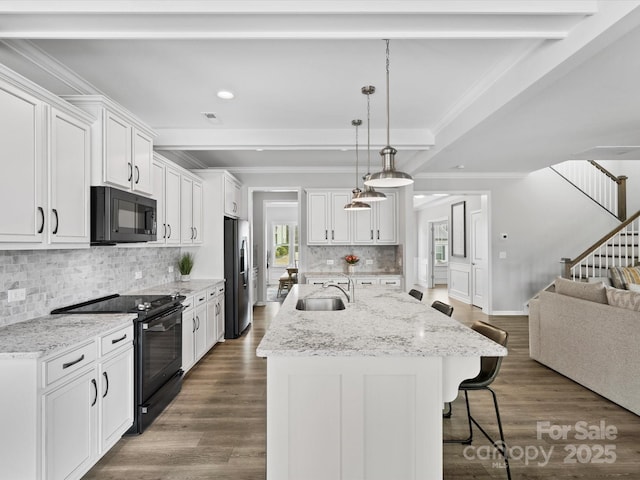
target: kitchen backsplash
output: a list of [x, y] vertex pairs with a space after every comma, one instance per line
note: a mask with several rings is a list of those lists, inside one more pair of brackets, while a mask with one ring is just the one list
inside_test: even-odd
[[[306, 272], [339, 272], [346, 273], [347, 269], [347, 264], [344, 258], [347, 255], [356, 255], [360, 259], [356, 267], [356, 273], [380, 273], [401, 274], [402, 270], [401, 259], [400, 246], [346, 246], [309, 246], [307, 249], [305, 262], [307, 266]], [[327, 260], [333, 260], [334, 265], [327, 265]], [[374, 262], [369, 265], [365, 264], [368, 259]]]
[[[106, 246], [80, 250], [14, 251], [0, 251], [0, 326], [11, 324], [48, 314], [52, 309], [106, 295], [140, 289], [176, 280], [178, 274], [176, 265], [180, 252], [179, 248], [157, 248], [153, 247], [133, 248]], [[7, 303], [7, 290], [26, 288], [26, 300]], [[135, 272], [142, 272], [142, 279], [135, 279]], [[168, 273], [168, 266], [174, 266], [174, 272]]]

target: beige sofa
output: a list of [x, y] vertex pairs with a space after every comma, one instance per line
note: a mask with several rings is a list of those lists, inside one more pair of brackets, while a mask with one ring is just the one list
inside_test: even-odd
[[530, 301], [529, 325], [530, 357], [640, 416], [640, 312], [557, 293], [551, 287]]

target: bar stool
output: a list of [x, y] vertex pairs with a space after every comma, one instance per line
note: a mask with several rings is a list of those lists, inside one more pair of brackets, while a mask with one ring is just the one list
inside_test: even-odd
[[453, 306], [447, 304], [443, 302], [437, 300], [432, 303], [431, 307], [436, 309], [448, 316], [451, 317], [454, 310]]
[[409, 294], [420, 301], [422, 301], [423, 296], [423, 292], [421, 292], [415, 289], [411, 289], [409, 292]]
[[[489, 386], [494, 381], [498, 374], [502, 361], [502, 357], [481, 357], [481, 367], [480, 372], [475, 378], [464, 380], [458, 388], [465, 393], [465, 399], [468, 418], [469, 430], [469, 436], [464, 439], [445, 439], [443, 443], [458, 443], [470, 445], [473, 439], [473, 425], [475, 425], [500, 453], [504, 458], [508, 480], [511, 480], [510, 465], [509, 467], [508, 456], [496, 394]], [[475, 390], [487, 390], [492, 394], [500, 438], [500, 442], [496, 442], [476, 420], [471, 414], [468, 393]], [[508, 337], [508, 333], [501, 329], [485, 322], [480, 321], [476, 321], [471, 328], [497, 343], [506, 347]]]

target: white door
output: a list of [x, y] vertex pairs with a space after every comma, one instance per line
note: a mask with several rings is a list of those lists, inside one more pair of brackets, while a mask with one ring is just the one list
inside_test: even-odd
[[192, 209], [192, 220], [194, 231], [194, 237], [193, 244], [202, 244], [203, 240], [203, 212], [202, 205], [203, 201], [202, 184], [199, 182], [194, 181], [193, 184]]
[[329, 244], [328, 220], [329, 214], [328, 208], [327, 193], [322, 193], [310, 192], [307, 197], [307, 208], [308, 212], [307, 219], [307, 244]]
[[481, 211], [471, 212], [471, 278], [472, 304], [483, 309], [487, 309], [488, 259], [488, 243], [486, 221]]
[[188, 244], [193, 243], [194, 234], [192, 218], [193, 214], [193, 180], [182, 176], [181, 191], [181, 213], [180, 217], [181, 229], [181, 244]]
[[157, 241], [154, 243], [165, 243], [167, 235], [167, 231], [165, 215], [165, 205], [166, 201], [165, 192], [165, 167], [162, 163], [154, 161], [152, 166], [153, 176], [153, 196], [156, 200], [156, 203]]
[[[187, 312], [183, 312], [182, 337], [182, 369], [186, 372], [195, 364], [195, 333], [197, 324], [195, 314], [195, 308], [193, 308]], [[191, 302], [195, 302], [195, 298], [192, 298]]]
[[152, 177], [153, 177], [152, 161], [153, 157], [153, 144], [152, 139], [148, 137], [141, 132], [134, 130], [133, 139], [133, 179], [132, 177], [133, 190], [147, 194], [151, 194], [153, 185]]
[[51, 243], [89, 243], [89, 211], [90, 201], [89, 197], [90, 151], [90, 126], [78, 121], [67, 115], [54, 109], [51, 116], [51, 161], [50, 182], [51, 202], [49, 210], [49, 237]]
[[350, 227], [351, 223], [350, 212], [344, 210], [344, 206], [351, 202], [351, 193], [331, 193], [331, 215], [332, 219], [331, 226], [331, 231], [329, 235], [332, 244], [348, 244], [351, 240]]
[[101, 364], [100, 373], [100, 386], [99, 393], [101, 397], [101, 430], [100, 453], [105, 453], [120, 439], [122, 435], [133, 423], [133, 404], [134, 400], [133, 389], [134, 382], [133, 375], [134, 370], [133, 363], [133, 348], [132, 346]]
[[106, 112], [105, 123], [105, 162], [105, 182], [119, 186], [125, 189], [131, 189], [131, 181], [134, 175], [132, 159], [131, 138], [131, 127], [123, 120], [110, 112]]
[[370, 210], [366, 210], [350, 212], [348, 213], [352, 216], [353, 228], [353, 244], [365, 244], [370, 245], [374, 243], [375, 234], [374, 229], [375, 229], [374, 214], [375, 208], [371, 208]]
[[398, 223], [397, 200], [397, 194], [394, 192], [385, 192], [387, 200], [380, 202], [376, 202], [377, 216], [377, 227], [375, 233], [375, 243], [380, 244], [398, 244]]
[[180, 226], [181, 204], [181, 196], [180, 192], [181, 182], [181, 176], [179, 172], [171, 168], [167, 168], [166, 173], [166, 183], [165, 214], [167, 233], [166, 244], [180, 244]]

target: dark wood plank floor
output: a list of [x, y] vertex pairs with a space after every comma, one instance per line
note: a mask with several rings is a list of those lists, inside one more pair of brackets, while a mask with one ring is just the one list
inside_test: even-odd
[[[265, 441], [266, 361], [255, 356], [255, 350], [270, 320], [278, 311], [280, 304], [270, 303], [254, 310], [254, 325], [243, 338], [218, 345], [188, 374], [181, 393], [142, 436], [124, 438], [84, 477], [88, 480], [129, 479], [152, 480], [263, 480], [265, 476]], [[514, 480], [551, 479], [640, 479], [640, 418], [534, 361], [528, 358], [528, 333], [526, 317], [486, 317], [479, 309], [448, 299], [444, 289], [426, 290], [424, 303], [439, 299], [455, 305], [454, 318], [469, 325], [475, 319], [487, 320], [510, 332], [509, 356], [504, 360], [500, 374], [494, 385], [499, 399], [507, 441], [512, 453], [511, 465]], [[506, 478], [500, 457], [496, 456], [481, 435], [476, 434], [472, 447], [454, 444], [444, 445], [444, 479], [459, 480]], [[476, 417], [493, 432], [495, 424], [492, 404], [488, 392], [472, 392], [472, 409]], [[581, 422], [593, 430], [603, 422], [618, 429], [616, 439], [576, 439], [575, 424]], [[466, 431], [463, 400], [459, 398], [454, 404], [454, 417], [444, 421], [445, 435], [462, 436]], [[547, 434], [537, 437], [537, 422], [548, 422], [549, 426], [571, 426], [566, 439], [552, 439]], [[616, 458], [612, 463], [601, 463], [612, 455]], [[549, 458], [547, 463], [542, 456], [542, 449]], [[574, 444], [577, 455], [571, 455], [572, 448]], [[598, 456], [606, 448], [607, 454]]]

